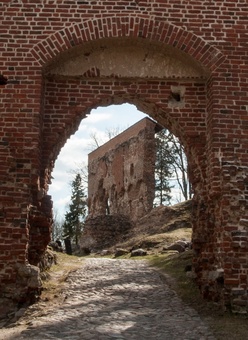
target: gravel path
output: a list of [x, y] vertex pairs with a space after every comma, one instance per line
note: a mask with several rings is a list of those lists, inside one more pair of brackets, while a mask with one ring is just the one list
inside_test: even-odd
[[61, 339], [76, 340], [80, 339], [87, 340], [165, 340], [193, 340], [214, 339], [207, 327], [200, 318], [196, 311], [184, 304], [171, 289], [158, 272], [150, 267], [146, 261], [124, 260], [117, 260], [102, 258], [89, 258], [81, 268], [70, 274], [67, 281], [68, 286], [64, 303], [60, 305], [47, 310], [43, 315], [33, 319], [32, 324], [17, 337], [8, 337], [8, 339], [32, 339], [39, 340]]

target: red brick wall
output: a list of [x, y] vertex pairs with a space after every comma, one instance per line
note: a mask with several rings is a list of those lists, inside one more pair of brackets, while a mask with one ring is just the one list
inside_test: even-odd
[[88, 159], [88, 213], [90, 218], [102, 215], [123, 215], [132, 221], [136, 221], [148, 213], [153, 207], [153, 202], [155, 195], [155, 183], [154, 172], [156, 151], [155, 132], [159, 127], [155, 122], [148, 118], [144, 118], [136, 123], [89, 154]]
[[[49, 198], [46, 194], [54, 161], [66, 140], [77, 128], [80, 121], [93, 107], [123, 102], [133, 103], [173, 131], [184, 143], [189, 160], [191, 176], [195, 193], [194, 199], [195, 207], [193, 212], [195, 260], [194, 267], [198, 276], [198, 281], [204, 294], [215, 299], [223, 299], [237, 310], [241, 308], [247, 311], [247, 185], [248, 181], [247, 130], [248, 125], [247, 104], [248, 55], [247, 38], [248, 9], [246, 0], [203, 1], [172, 0], [168, 1], [127, 1], [3, 0], [0, 5], [0, 73], [9, 79], [7, 85], [0, 85], [0, 184], [0, 259], [1, 291], [11, 295], [2, 285], [16, 283], [16, 262], [24, 263], [28, 255], [31, 262], [36, 263], [34, 253], [42, 251], [46, 242], [35, 235], [49, 232], [50, 220]], [[158, 48], [166, 45], [188, 56], [208, 74], [207, 79], [101, 79], [94, 78], [74, 79], [47, 77], [44, 72], [49, 63], [59, 61], [61, 53], [72, 50], [77, 46], [103, 39], [120, 38], [127, 37], [135, 41], [141, 41], [148, 46], [156, 43]], [[171, 85], [185, 86], [184, 106], [168, 105]]]

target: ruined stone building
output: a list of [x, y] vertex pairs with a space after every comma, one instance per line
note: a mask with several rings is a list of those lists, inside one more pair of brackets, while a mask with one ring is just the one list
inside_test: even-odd
[[156, 151], [155, 134], [160, 128], [155, 122], [148, 118], [144, 118], [88, 155], [88, 168], [89, 172], [88, 181], [88, 197], [89, 217], [110, 214], [120, 214], [128, 216], [133, 222], [143, 216], [151, 210], [153, 205], [155, 185], [154, 180], [154, 172]]
[[[0, 295], [8, 302], [0, 305], [0, 313], [4, 312], [11, 301], [15, 303], [27, 301], [31, 293], [38, 290], [38, 274], [37, 266], [50, 238], [52, 219], [52, 198], [47, 194], [55, 161], [66, 141], [77, 129], [80, 123], [94, 108], [113, 104], [130, 103], [153, 118], [179, 138], [184, 147], [187, 158], [194, 197], [192, 213], [194, 258], [193, 265], [197, 283], [203, 296], [231, 307], [234, 311], [248, 313], [248, 103], [248, 8], [246, 0], [162, 0], [111, 1], [105, 0], [80, 1], [70, 0], [27, 0], [23, 1], [3, 0], [0, 4], [0, 212]], [[37, 276], [37, 288], [30, 278], [32, 274]]]

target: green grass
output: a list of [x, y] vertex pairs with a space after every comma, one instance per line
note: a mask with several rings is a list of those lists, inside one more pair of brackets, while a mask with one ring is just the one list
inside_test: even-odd
[[174, 288], [186, 302], [192, 302], [193, 299], [200, 297], [200, 293], [192, 279], [188, 278], [186, 275], [185, 268], [187, 265], [191, 265], [192, 259], [192, 251], [188, 251], [180, 254], [169, 254], [171, 253], [161, 255], [153, 256], [149, 259], [149, 262], [163, 273], [166, 273], [170, 275], [172, 279]]

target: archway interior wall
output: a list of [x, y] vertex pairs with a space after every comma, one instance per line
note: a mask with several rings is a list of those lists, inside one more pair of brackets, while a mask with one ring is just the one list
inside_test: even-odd
[[[190, 154], [191, 179], [196, 192], [200, 193], [203, 189], [205, 165], [204, 155], [205, 139], [206, 134], [205, 127], [206, 104], [205, 81], [207, 70], [183, 52], [171, 46], [165, 46], [161, 44], [136, 38], [126, 38], [122, 37], [118, 39], [101, 39], [75, 47], [66, 52], [62, 53], [60, 59], [56, 58], [54, 62], [47, 64], [44, 69], [45, 79], [45, 105], [43, 127], [43, 162], [42, 170], [44, 187], [48, 186], [53, 165], [62, 146], [70, 135], [75, 132], [82, 118], [89, 114], [91, 109], [101, 105], [118, 104], [128, 102], [134, 104], [144, 112], [148, 114], [177, 135], [185, 146], [186, 153]], [[130, 72], [130, 65], [134, 66]]]
[[[126, 102], [134, 104], [155, 119], [161, 124], [169, 129], [178, 136], [185, 146], [188, 156], [192, 182], [194, 191], [199, 194], [196, 197], [204, 195], [205, 174], [205, 161], [204, 157], [205, 137], [205, 83], [192, 80], [182, 81], [149, 80], [133, 79], [102, 79], [98, 78], [82, 79], [65, 79], [48, 79], [46, 83], [45, 111], [44, 122], [44, 152], [43, 157], [44, 163], [43, 167], [48, 173], [52, 173], [52, 167], [59, 151], [71, 134], [75, 132], [82, 117], [84, 118], [86, 113], [90, 112], [90, 108], [102, 105], [118, 104]], [[168, 106], [168, 102], [172, 101], [171, 94], [171, 88], [183, 89], [184, 95], [182, 98], [183, 103], [178, 104], [174, 101]], [[198, 228], [197, 233], [203, 234]]]
[[[206, 198], [205, 185], [206, 178], [205, 174], [206, 160], [205, 154], [206, 136], [206, 128], [205, 124], [206, 116], [206, 101], [205, 82], [193, 79], [181, 80], [151, 79], [130, 79], [102, 78], [94, 77], [90, 78], [54, 77], [49, 76], [46, 80], [44, 126], [44, 152], [43, 156], [44, 164], [42, 168], [51, 170], [59, 151], [71, 134], [75, 132], [81, 120], [85, 118], [92, 108], [103, 105], [119, 104], [127, 102], [135, 105], [145, 113], [149, 115], [178, 136], [185, 147], [188, 157], [192, 183], [196, 198], [201, 197], [203, 202]], [[206, 243], [210, 233], [205, 229], [199, 228], [195, 230], [199, 239], [204, 239]], [[182, 94], [180, 103], [173, 100], [172, 92], [176, 89]], [[206, 216], [201, 212], [194, 217], [206, 221]]]

